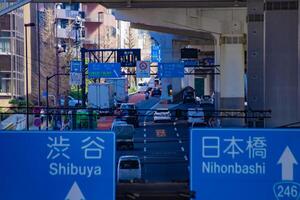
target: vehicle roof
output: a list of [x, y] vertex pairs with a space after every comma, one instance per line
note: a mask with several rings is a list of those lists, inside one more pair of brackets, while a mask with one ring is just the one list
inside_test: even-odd
[[115, 127], [127, 126], [134, 127], [132, 124], [124, 123], [118, 123], [114, 125], [116, 126]]
[[169, 111], [169, 109], [167, 108], [157, 108], [156, 111]]
[[136, 105], [133, 103], [121, 103], [121, 107], [123, 105]]
[[188, 111], [203, 111], [203, 108], [188, 108]]
[[130, 155], [124, 155], [126, 156], [122, 156], [118, 159], [121, 161], [126, 160], [140, 160], [138, 156]]

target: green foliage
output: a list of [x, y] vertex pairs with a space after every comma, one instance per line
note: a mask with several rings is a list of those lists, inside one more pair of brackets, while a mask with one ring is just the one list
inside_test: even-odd
[[135, 87], [131, 87], [128, 89], [128, 93], [131, 94], [137, 92], [137, 88]]
[[26, 106], [26, 100], [22, 99], [18, 99], [14, 98], [15, 99], [12, 99], [8, 102], [14, 107], [22, 107]]
[[[71, 87], [70, 96], [76, 99], [82, 99], [82, 96], [81, 89], [80, 87], [78, 91], [77, 86], [73, 86]], [[78, 92], [79, 90], [79, 94]]]
[[[15, 99], [11, 99], [9, 102], [13, 108], [9, 109], [15, 113], [21, 113], [26, 111], [26, 100], [22, 98], [13, 98]], [[29, 107], [33, 107], [34, 105], [30, 100], [29, 103]]]

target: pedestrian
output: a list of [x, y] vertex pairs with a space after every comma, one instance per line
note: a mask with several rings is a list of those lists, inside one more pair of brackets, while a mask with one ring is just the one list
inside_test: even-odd
[[149, 94], [148, 90], [145, 94], [145, 98], [146, 100], [149, 99]]

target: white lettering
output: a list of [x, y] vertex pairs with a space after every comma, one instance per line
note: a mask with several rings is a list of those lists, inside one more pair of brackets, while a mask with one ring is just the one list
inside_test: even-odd
[[202, 173], [213, 174], [235, 174], [240, 175], [238, 174], [247, 175], [264, 175], [266, 174], [266, 170], [265, 163], [257, 163], [250, 165], [241, 165], [236, 162], [232, 164], [219, 164], [216, 162], [202, 162]]
[[78, 166], [72, 163], [63, 164], [61, 163], [50, 163], [49, 168], [49, 174], [55, 176], [84, 176], [88, 178], [92, 177], [93, 176], [100, 176], [101, 174], [101, 166]]

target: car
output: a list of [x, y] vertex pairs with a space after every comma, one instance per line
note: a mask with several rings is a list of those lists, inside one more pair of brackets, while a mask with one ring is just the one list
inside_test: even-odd
[[[68, 105], [72, 107], [74, 107], [82, 104], [82, 101], [74, 98], [71, 96], [66, 97], [68, 98]], [[60, 103], [63, 107], [65, 103], [65, 98], [61, 98], [60, 101]]]
[[117, 172], [117, 176], [118, 182], [133, 182], [141, 180], [142, 173], [141, 172], [141, 162], [138, 156], [129, 155], [125, 155], [120, 157], [118, 163]]
[[171, 115], [170, 111], [166, 108], [161, 108], [157, 109], [154, 113], [154, 122], [161, 121], [171, 121]]
[[194, 92], [192, 91], [185, 91], [183, 94], [183, 102], [184, 104], [189, 103], [195, 103], [195, 99]]
[[131, 124], [137, 127], [139, 126], [138, 115], [138, 113], [135, 104], [131, 103], [122, 103], [120, 106], [120, 111], [121, 119], [129, 124]]
[[126, 126], [127, 122], [122, 120], [122, 119], [117, 118], [115, 119], [114, 120], [111, 126], [111, 130], [113, 130], [115, 126], [125, 124]]
[[188, 119], [188, 123], [192, 124], [193, 128], [196, 125], [204, 125], [206, 124], [205, 121], [204, 113], [202, 108], [188, 108], [188, 113], [187, 111]]
[[148, 83], [148, 87], [154, 88], [159, 86], [161, 84], [159, 78], [155, 77], [157, 78], [152, 77], [152, 79], [151, 77]]
[[134, 145], [133, 140], [135, 132], [134, 126], [129, 124], [117, 124], [112, 127], [111, 132], [112, 130], [115, 134], [116, 135], [117, 147], [118, 150], [125, 150], [130, 149], [130, 150], [134, 149]]
[[138, 83], [137, 89], [138, 93], [143, 93], [147, 90], [148, 86], [149, 85], [145, 82], [140, 82], [142, 83]]
[[161, 96], [161, 92], [162, 93], [160, 88], [153, 88], [151, 93], [151, 97], [152, 95], [153, 97], [156, 96]]
[[199, 103], [198, 104], [202, 105], [203, 104], [214, 104], [214, 98], [209, 95], [205, 95], [201, 96], [199, 99], [199, 97], [195, 100]]

